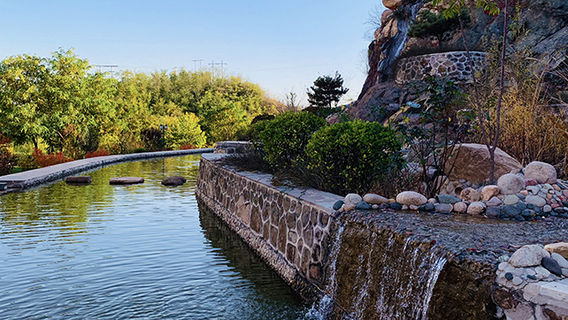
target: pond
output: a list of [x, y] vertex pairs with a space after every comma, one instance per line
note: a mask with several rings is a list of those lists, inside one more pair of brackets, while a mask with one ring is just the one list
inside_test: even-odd
[[[199, 155], [122, 163], [90, 172], [93, 183], [87, 186], [73, 186], [60, 182], [22, 193], [13, 193], [0, 197], [0, 313], [3, 319], [291, 319], [303, 318], [308, 306], [232, 232], [210, 213], [199, 210], [194, 190], [199, 164]], [[118, 176], [138, 176], [146, 178], [144, 184], [129, 186], [110, 186], [109, 178]], [[189, 181], [181, 187], [170, 188], [160, 185], [161, 178], [171, 175], [184, 175]]]

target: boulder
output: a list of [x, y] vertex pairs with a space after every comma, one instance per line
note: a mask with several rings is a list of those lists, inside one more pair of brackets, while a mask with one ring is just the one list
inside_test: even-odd
[[406, 191], [399, 193], [396, 197], [396, 202], [397, 202], [403, 205], [411, 205], [420, 206], [426, 203], [427, 202], [427, 198], [423, 195], [419, 193], [412, 191]]
[[481, 198], [481, 194], [476, 190], [470, 187], [463, 189], [461, 193], [460, 194], [460, 198], [465, 201], [471, 202], [475, 202], [480, 200]]
[[165, 178], [161, 181], [162, 185], [169, 186], [177, 186], [185, 184], [187, 180], [184, 177], [180, 176], [171, 176]]
[[144, 182], [144, 179], [140, 177], [118, 177], [114, 178], [110, 178], [108, 182], [112, 185], [122, 185], [139, 184]]
[[90, 184], [91, 182], [91, 177], [89, 176], [69, 176], [65, 178], [65, 182], [69, 184]]
[[482, 214], [485, 209], [486, 209], [486, 205], [482, 202], [476, 201], [478, 202], [475, 202], [471, 203], [467, 209], [467, 213], [473, 215], [478, 215]]
[[402, 4], [402, 0], [382, 0], [383, 5], [387, 8], [393, 10], [394, 10], [401, 6]]
[[501, 176], [498, 180], [497, 186], [498, 185], [502, 194], [506, 195], [515, 194], [519, 193], [525, 186], [525, 181], [521, 176], [516, 174], [509, 173]]
[[568, 242], [557, 242], [559, 243], [554, 243], [545, 245], [544, 248], [547, 251], [551, 253], [557, 253], [564, 257], [568, 259]]
[[486, 185], [488, 186], [484, 186], [481, 191], [481, 198], [483, 201], [487, 201], [494, 197], [498, 195], [500, 191], [498, 186], [496, 185]]
[[545, 162], [533, 161], [526, 166], [525, 171], [525, 179], [532, 179], [536, 180], [540, 184], [553, 184], [557, 182], [557, 173], [555, 168], [551, 165]]
[[[489, 179], [490, 169], [490, 162], [489, 153], [486, 146], [481, 144], [461, 144], [459, 150], [454, 152], [457, 156], [455, 160], [455, 164], [450, 176], [451, 181], [463, 179], [474, 183], [479, 184]], [[519, 170], [523, 167], [518, 161], [497, 147], [495, 154], [495, 179], [514, 170]], [[448, 165], [451, 165], [454, 161], [449, 161]]]
[[351, 194], [346, 195], [344, 201], [345, 204], [351, 206], [351, 205], [355, 206], [361, 202], [362, 201], [363, 201], [362, 197], [360, 195], [353, 193], [349, 193]]
[[532, 267], [541, 265], [542, 259], [550, 256], [548, 252], [540, 245], [525, 245], [516, 251], [509, 259], [508, 263], [517, 268], [528, 267]]
[[389, 201], [388, 199], [379, 195], [371, 193], [370, 193], [363, 195], [363, 201], [364, 201], [371, 204], [379, 204], [388, 203]]
[[557, 253], [551, 253], [551, 258], [555, 260], [562, 269], [568, 269], [568, 259], [567, 261], [564, 257]]

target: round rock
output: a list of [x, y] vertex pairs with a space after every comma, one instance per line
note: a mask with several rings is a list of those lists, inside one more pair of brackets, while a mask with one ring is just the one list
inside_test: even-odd
[[379, 204], [388, 203], [389, 201], [388, 199], [379, 195], [371, 193], [370, 193], [363, 195], [363, 201], [364, 201], [370, 204]]
[[544, 257], [549, 257], [549, 253], [540, 245], [525, 245], [516, 251], [511, 257], [508, 262], [513, 266], [519, 268], [523, 267], [527, 267], [540, 266], [541, 262]]
[[465, 213], [467, 210], [468, 205], [464, 202], [458, 202], [453, 205], [453, 210], [458, 213]]
[[525, 198], [525, 202], [528, 204], [531, 204], [536, 206], [538, 207], [542, 207], [546, 205], [547, 203], [545, 199], [539, 196], [529, 195]]
[[427, 202], [427, 198], [423, 195], [419, 193], [412, 191], [406, 191], [399, 193], [396, 197], [396, 202], [397, 202], [403, 205], [408, 205], [408, 206], [412, 205], [419, 206], [424, 204]]
[[512, 205], [517, 203], [518, 201], [519, 203], [519, 198], [515, 195], [511, 194], [504, 197], [503, 202], [506, 205]]
[[440, 194], [436, 197], [438, 201], [438, 202], [442, 204], [454, 204], [461, 201], [461, 199], [457, 197], [451, 195], [445, 194]]
[[481, 198], [483, 201], [487, 201], [494, 197], [498, 195], [500, 191], [498, 186], [496, 185], [488, 185], [484, 187], [483, 187], [481, 191]]
[[502, 176], [498, 179], [498, 185], [502, 194], [506, 195], [519, 193], [524, 187], [525, 183], [524, 179], [520, 176], [516, 174], [509, 173]]
[[472, 203], [471, 203], [468, 208], [467, 211], [468, 214], [477, 215], [481, 215], [486, 208], [486, 205], [482, 202], [477, 201]]
[[179, 186], [185, 184], [187, 180], [184, 177], [180, 176], [171, 176], [165, 178], [161, 181], [162, 185], [169, 186]]
[[463, 189], [460, 194], [460, 198], [465, 201], [474, 202], [479, 201], [481, 198], [481, 194], [476, 190], [470, 187]]
[[335, 202], [332, 208], [337, 211], [338, 210], [343, 206], [344, 202], [345, 201], [340, 200]]
[[552, 273], [558, 276], [562, 276], [562, 271], [560, 266], [557, 261], [549, 257], [543, 257], [541, 262], [542, 266]]
[[363, 201], [362, 197], [360, 195], [353, 193], [349, 193], [351, 194], [346, 195], [344, 201], [345, 204], [352, 205], [356, 206], [359, 202]]
[[113, 178], [110, 178], [108, 182], [112, 185], [124, 185], [139, 184], [144, 182], [144, 178], [140, 177], [117, 177]]
[[525, 171], [525, 177], [528, 179], [535, 179], [538, 183], [543, 184], [547, 183], [552, 184], [557, 182], [557, 173], [555, 168], [551, 165], [547, 163], [538, 161], [533, 161], [526, 166]]

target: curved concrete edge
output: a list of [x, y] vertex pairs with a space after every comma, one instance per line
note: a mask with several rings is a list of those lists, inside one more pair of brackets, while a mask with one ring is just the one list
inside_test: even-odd
[[9, 186], [5, 193], [13, 191], [25, 189], [42, 184], [54, 181], [65, 177], [92, 169], [104, 166], [123, 162], [146, 159], [179, 156], [195, 154], [211, 153], [215, 150], [212, 148], [166, 151], [151, 152], [128, 154], [114, 155], [82, 159], [46, 167], [3, 176], [0, 176], [0, 183], [5, 183]]

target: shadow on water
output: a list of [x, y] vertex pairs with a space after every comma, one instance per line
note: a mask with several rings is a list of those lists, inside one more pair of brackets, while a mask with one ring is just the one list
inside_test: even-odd
[[[303, 303], [301, 298], [288, 286], [283, 282], [279, 276], [262, 261], [242, 240], [236, 233], [231, 230], [213, 213], [200, 203], [199, 208], [199, 219], [203, 234], [212, 247], [216, 248], [216, 254], [222, 257], [228, 267], [252, 283], [256, 293], [254, 297], [258, 300], [250, 303], [241, 315], [246, 319], [301, 319], [307, 310], [308, 305]], [[270, 309], [255, 307], [257, 303], [261, 305], [268, 303], [272, 304]], [[291, 305], [304, 305], [304, 308], [294, 310], [287, 307]]]

